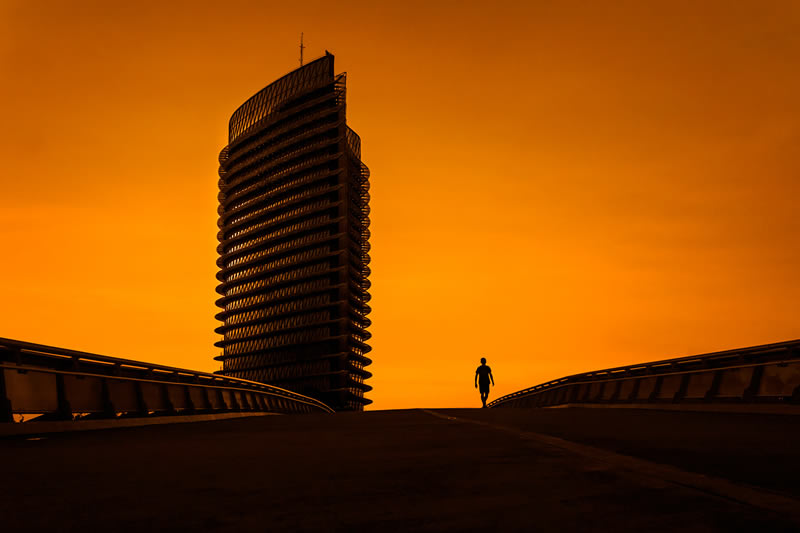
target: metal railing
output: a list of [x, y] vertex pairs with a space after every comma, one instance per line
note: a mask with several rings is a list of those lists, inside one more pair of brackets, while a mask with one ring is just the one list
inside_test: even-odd
[[214, 374], [18, 341], [0, 338], [0, 422], [14, 422], [14, 415], [36, 414], [41, 416], [36, 420], [71, 420], [77, 417], [106, 418], [179, 414], [184, 415], [247, 411], [292, 414], [318, 412], [334, 413], [332, 409], [318, 400], [266, 384]]
[[504, 396], [490, 403], [488, 407], [543, 407], [590, 404], [603, 404], [610, 407], [639, 405], [651, 407], [660, 404], [800, 404], [800, 340], [790, 341], [606, 369], [573, 375], [544, 383]]

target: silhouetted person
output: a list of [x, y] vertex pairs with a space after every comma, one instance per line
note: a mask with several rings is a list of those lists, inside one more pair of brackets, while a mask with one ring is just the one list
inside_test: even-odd
[[486, 359], [481, 357], [481, 365], [477, 368], [475, 376], [475, 387], [478, 388], [480, 384], [480, 391], [481, 399], [484, 409], [486, 406], [486, 401], [488, 397], [490, 388], [490, 380], [493, 387], [494, 385], [493, 375], [490, 367], [486, 365]]

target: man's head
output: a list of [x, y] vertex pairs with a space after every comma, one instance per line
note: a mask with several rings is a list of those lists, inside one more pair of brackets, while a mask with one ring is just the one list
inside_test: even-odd
[[486, 358], [481, 358], [480, 360], [481, 364], [485, 365], [486, 363]]

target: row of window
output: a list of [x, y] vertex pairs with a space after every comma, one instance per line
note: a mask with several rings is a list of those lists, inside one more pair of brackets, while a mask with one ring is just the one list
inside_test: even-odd
[[310, 143], [309, 139], [326, 134], [332, 129], [336, 130], [343, 121], [335, 115], [326, 119], [312, 122], [285, 135], [269, 136], [269, 141], [262, 143], [260, 147], [242, 152], [237, 148], [233, 155], [233, 159], [229, 159], [225, 166], [227, 173], [232, 174], [243, 170], [257, 162], [263, 160], [275, 161], [296, 150], [293, 146], [305, 141], [306, 145]]
[[300, 231], [324, 224], [330, 222], [330, 214], [324, 214], [292, 224], [280, 228], [257, 237], [252, 238], [242, 241], [230, 247], [225, 253], [230, 254], [239, 250], [256, 246], [266, 241], [277, 238], [295, 231]]
[[246, 156], [254, 150], [261, 150], [271, 145], [270, 140], [284, 138], [287, 132], [290, 132], [305, 124], [317, 121], [321, 116], [325, 116], [326, 112], [333, 113], [338, 113], [335, 103], [331, 101], [329, 93], [310, 101], [306, 101], [290, 113], [283, 112], [281, 116], [273, 116], [269, 123], [262, 124], [258, 131], [242, 142], [237, 143], [226, 162], [236, 158]]
[[346, 129], [346, 138], [348, 146], [351, 150], [356, 158], [360, 159], [361, 149], [361, 140], [359, 135], [348, 126]]
[[370, 220], [368, 216], [360, 212], [356, 212], [351, 209], [348, 209], [348, 214], [350, 215], [350, 219], [353, 223], [353, 225], [357, 230], [362, 231], [367, 230], [370, 224]]
[[357, 313], [350, 313], [349, 316], [350, 320], [354, 327], [360, 328], [361, 330], [365, 330], [370, 327], [371, 321], [368, 319]]
[[255, 150], [262, 150], [271, 144], [273, 139], [280, 139], [286, 136], [286, 133], [291, 131], [306, 123], [317, 121], [319, 117], [323, 117], [327, 114], [337, 114], [339, 110], [328, 94], [314, 100], [305, 103], [293, 112], [262, 126], [257, 133], [236, 146], [234, 154], [228, 153], [224, 160], [225, 164], [239, 157], [245, 157]]
[[351, 332], [350, 334], [351, 338], [363, 344], [372, 336], [368, 332], [364, 332], [364, 335], [357, 333]]
[[[254, 370], [260, 374], [259, 381], [270, 381], [275, 379], [301, 377], [304, 375], [315, 374], [320, 374], [330, 372], [330, 365], [328, 360], [320, 360], [316, 361], [311, 361], [297, 362], [292, 364], [274, 367], [263, 368]], [[225, 370], [248, 370], [252, 366], [245, 361], [248, 358], [234, 358], [226, 361]]]
[[351, 187], [348, 196], [350, 200], [354, 205], [359, 207], [359, 209], [365, 206], [367, 206], [371, 198], [370, 194], [365, 190], [361, 190]]
[[[235, 237], [244, 233], [250, 233], [253, 231], [249, 228], [256, 227], [252, 220], [250, 224], [246, 225], [241, 229], [227, 237], [227, 240], [233, 240]], [[226, 239], [225, 234], [226, 231], [230, 231], [231, 226], [235, 225], [231, 222], [230, 224], [226, 223], [222, 225], [223, 230], [218, 233], [217, 237], [223, 244]], [[338, 187], [338, 185], [333, 183], [328, 183], [328, 186], [332, 191]], [[301, 193], [298, 196], [303, 199], [309, 195]], [[263, 221], [256, 226], [260, 228], [264, 227]], [[252, 215], [246, 214], [244, 218], [252, 218]], [[324, 174], [328, 171], [317, 173], [320, 174]], [[327, 198], [322, 201], [331, 201]], [[240, 226], [242, 224], [236, 224]]]
[[235, 174], [229, 171], [226, 172], [226, 184], [223, 192], [230, 194], [234, 193], [238, 188], [256, 177], [263, 175], [278, 174], [301, 166], [308, 166], [308, 162], [314, 160], [312, 156], [315, 152], [326, 151], [331, 148], [336, 148], [337, 138], [328, 138], [306, 144], [278, 158], [265, 160], [250, 166], [247, 170], [240, 174]]
[[294, 71], [271, 84], [249, 99], [235, 111], [229, 123], [229, 142], [233, 143], [236, 139], [254, 125], [272, 113], [277, 105], [289, 99], [292, 95], [301, 91], [310, 89], [317, 85], [322, 86], [333, 81], [330, 75], [332, 56], [326, 56], [320, 60], [310, 63], [304, 67]]
[[300, 192], [290, 195], [263, 205], [254, 210], [246, 212], [226, 221], [225, 225], [233, 226], [245, 220], [260, 216], [269, 211], [277, 209], [291, 203], [307, 199], [333, 188], [330, 184], [325, 183]]
[[[232, 195], [231, 199], [243, 197], [244, 198], [228, 206], [221, 206], [227, 215], [234, 214], [248, 206], [255, 204], [269, 197], [301, 186], [319, 179], [333, 176], [341, 170], [332, 170], [326, 167], [320, 170], [315, 170], [303, 173], [291, 179], [278, 183], [274, 180], [266, 178], [254, 183], [243, 190], [236, 193], [236, 195]], [[250, 194], [257, 190], [264, 190], [265, 192], [251, 197]]]
[[330, 312], [325, 310], [297, 315], [282, 319], [274, 319], [269, 321], [246, 326], [233, 328], [225, 332], [224, 337], [226, 341], [239, 340], [273, 333], [277, 331], [291, 329], [311, 324], [315, 324], [330, 321]]
[[354, 296], [361, 302], [365, 302], [370, 300], [371, 296], [364, 284], [367, 279], [363, 273], [363, 268], [361, 273], [357, 272], [352, 269], [350, 271], [351, 290], [354, 291]]
[[328, 230], [304, 235], [291, 240], [279, 243], [272, 246], [231, 259], [225, 262], [223, 268], [228, 269], [245, 264], [252, 263], [284, 251], [316, 242], [324, 241], [331, 236], [331, 232]]
[[262, 221], [242, 227], [233, 233], [227, 236], [224, 240], [229, 240], [268, 228], [277, 224], [285, 220], [301, 214], [322, 210], [330, 206], [330, 201], [327, 197], [309, 204], [305, 204]]
[[326, 262], [322, 262], [296, 269], [288, 270], [276, 275], [251, 281], [247, 283], [226, 288], [225, 293], [225, 297], [232, 297], [251, 292], [257, 290], [261, 292], [265, 289], [279, 283], [311, 276], [315, 274], [320, 274], [329, 270], [331, 266]]
[[321, 290], [329, 287], [329, 281], [326, 279], [320, 279], [277, 289], [269, 292], [252, 295], [230, 301], [225, 304], [225, 311], [229, 311], [228, 312], [251, 307], [290, 296], [297, 296], [317, 290]]
[[324, 153], [308, 159], [279, 171], [265, 172], [269, 165], [264, 165], [263, 168], [253, 173], [254, 181], [249, 179], [247, 183], [238, 184], [235, 188], [229, 186], [227, 180], [221, 179], [218, 183], [220, 190], [220, 194], [223, 195], [226, 201], [232, 198], [237, 198], [242, 195], [246, 195], [254, 189], [260, 187], [265, 183], [279, 181], [285, 178], [298, 174], [303, 170], [314, 172], [321, 168], [332, 172], [337, 169], [333, 161], [339, 157], [339, 154]]
[[[281, 364], [291, 364], [307, 360], [318, 360], [312, 356], [307, 355], [300, 352], [294, 347], [280, 349], [274, 349], [267, 352], [262, 352], [225, 357], [223, 364], [237, 364], [240, 369], [246, 367], [251, 368]], [[232, 363], [235, 361], [239, 361], [239, 363]]]
[[[323, 160], [321, 164], [316, 165], [301, 173], [294, 172], [280, 176], [263, 176], [258, 180], [235, 192], [228, 195], [222, 192], [218, 194], [220, 201], [220, 207], [229, 215], [234, 214], [248, 205], [261, 199], [320, 179], [336, 177], [343, 170], [330, 164], [330, 158], [327, 160]], [[253, 194], [264, 190], [268, 191], [253, 197]], [[235, 200], [237, 202], [229, 206], [225, 204]]]
[[322, 248], [315, 248], [299, 253], [283, 257], [279, 259], [260, 264], [254, 265], [236, 272], [225, 275], [225, 282], [230, 283], [239, 279], [242, 279], [278, 268], [307, 261], [328, 255], [330, 252], [327, 246]]
[[239, 165], [234, 169], [227, 166], [225, 175], [228, 186], [225, 192], [237, 191], [252, 179], [255, 169], [260, 174], [274, 174], [284, 167], [291, 166], [291, 161], [309, 158], [310, 154], [320, 151], [330, 151], [330, 147], [338, 147], [337, 128], [326, 131], [312, 133], [292, 140], [291, 144], [284, 149], [268, 154], [261, 153], [251, 157], [247, 165]]
[[355, 346], [351, 346], [350, 349], [351, 352], [359, 356], [364, 357], [366, 352], [362, 348]]
[[242, 341], [234, 341], [229, 343], [225, 343], [224, 350], [225, 355], [234, 355], [255, 352], [276, 347], [315, 341], [324, 339], [330, 336], [329, 327], [318, 327], [274, 336]]
[[320, 306], [330, 303], [330, 294], [320, 294], [313, 296], [299, 299], [295, 301], [285, 302], [280, 304], [231, 315], [225, 319], [224, 325], [229, 326], [260, 319], [286, 314]]

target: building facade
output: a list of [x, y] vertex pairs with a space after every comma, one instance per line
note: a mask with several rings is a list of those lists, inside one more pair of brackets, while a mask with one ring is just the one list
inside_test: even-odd
[[228, 144], [220, 153], [219, 183], [218, 286], [221, 325], [216, 331], [224, 337], [215, 345], [221, 348], [222, 374], [271, 384], [319, 399], [337, 410], [362, 410], [370, 401], [363, 395], [372, 388], [364, 382], [368, 378], [369, 300], [369, 169], [360, 161], [360, 137], [346, 125], [346, 74], [334, 75], [334, 55], [328, 54], [299, 68], [262, 89], [235, 111], [230, 120]]

